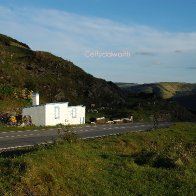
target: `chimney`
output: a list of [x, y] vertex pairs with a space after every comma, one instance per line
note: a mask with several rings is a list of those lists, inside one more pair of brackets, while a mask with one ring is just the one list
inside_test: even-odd
[[39, 105], [39, 93], [33, 93], [32, 98], [32, 105], [35, 106]]

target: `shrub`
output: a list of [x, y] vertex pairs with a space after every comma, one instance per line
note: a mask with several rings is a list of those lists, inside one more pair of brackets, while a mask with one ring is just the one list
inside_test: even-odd
[[61, 125], [61, 128], [58, 129], [58, 133], [59, 137], [57, 137], [61, 140], [66, 141], [70, 143], [74, 142], [74, 141], [78, 140], [78, 136], [76, 134], [72, 129], [70, 125], [66, 125], [66, 126]]

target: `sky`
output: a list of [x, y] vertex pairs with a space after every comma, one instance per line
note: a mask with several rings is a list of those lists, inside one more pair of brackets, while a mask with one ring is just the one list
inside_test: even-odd
[[144, 83], [163, 82], [185, 82], [196, 83], [196, 0], [92, 0], [74, 0], [70, 1], [66, 0], [36, 0], [32, 1], [26, 0], [0, 0], [0, 33], [10, 36], [29, 45], [34, 50], [48, 51], [58, 56], [71, 61], [85, 71], [97, 77], [116, 82]]

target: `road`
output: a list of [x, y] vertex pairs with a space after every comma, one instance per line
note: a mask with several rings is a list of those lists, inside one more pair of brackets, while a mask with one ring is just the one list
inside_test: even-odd
[[[50, 129], [32, 130], [18, 131], [0, 132], [0, 152], [5, 150], [19, 148], [23, 147], [32, 146], [39, 144], [52, 142], [58, 135], [58, 129], [56, 128], [52, 128]], [[72, 129], [80, 138], [85, 139], [100, 137], [119, 134], [134, 131], [142, 131], [151, 129], [153, 125], [149, 123], [128, 123], [126, 124], [99, 125], [91, 126], [73, 127], [73, 129]], [[171, 123], [165, 122], [166, 123], [161, 123], [160, 122], [159, 127], [166, 127], [170, 125], [171, 125]]]

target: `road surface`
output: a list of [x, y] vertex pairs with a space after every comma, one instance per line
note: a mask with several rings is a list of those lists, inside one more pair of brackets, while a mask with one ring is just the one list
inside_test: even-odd
[[[56, 128], [50, 128], [52, 129], [32, 130], [18, 131], [0, 132], [0, 152], [5, 150], [19, 148], [23, 147], [32, 146], [39, 144], [52, 142], [58, 135], [58, 129]], [[127, 123], [127, 124], [97, 125], [93, 126], [89, 126], [75, 127], [72, 129], [80, 138], [85, 139], [100, 137], [119, 134], [134, 131], [139, 131], [148, 130], [152, 128], [154, 124], [146, 123]], [[171, 123], [165, 122], [166, 123], [161, 123], [160, 122], [159, 127], [166, 127], [170, 125], [171, 125]]]

